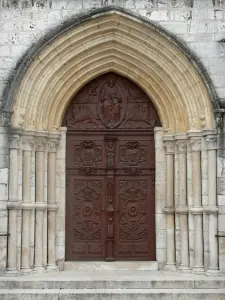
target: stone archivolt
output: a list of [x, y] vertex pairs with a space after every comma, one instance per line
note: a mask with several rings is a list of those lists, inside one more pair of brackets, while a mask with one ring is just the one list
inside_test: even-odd
[[102, 16], [102, 14], [71, 29], [66, 30], [41, 50], [29, 66], [16, 93], [14, 92], [12, 125], [17, 128], [53, 131], [60, 128], [65, 111], [73, 95], [79, 91], [81, 87], [94, 78], [107, 72], [116, 72], [132, 80], [142, 88], [152, 100], [158, 112], [164, 129], [173, 132], [185, 132], [191, 129], [212, 128], [213, 122], [213, 114], [211, 101], [206, 86], [195, 67], [175, 43], [153, 25], [138, 21], [134, 18], [118, 11], [113, 11]]

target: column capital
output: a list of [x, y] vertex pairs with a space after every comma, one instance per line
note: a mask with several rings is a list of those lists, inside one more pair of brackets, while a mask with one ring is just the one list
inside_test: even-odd
[[22, 146], [23, 150], [28, 151], [32, 151], [34, 148], [35, 140], [34, 142], [34, 137], [35, 133], [33, 132], [26, 132], [22, 137]]
[[208, 150], [217, 150], [217, 143], [218, 139], [217, 138], [217, 134], [208, 134], [210, 135], [205, 135], [205, 139], [206, 145]]
[[56, 152], [58, 144], [59, 144], [60, 133], [54, 132], [52, 133], [50, 133], [48, 139], [47, 143], [48, 145], [48, 152], [54, 152], [52, 153]]
[[186, 153], [187, 151], [187, 140], [177, 140], [176, 143], [178, 153]]
[[11, 134], [9, 137], [9, 148], [12, 149], [18, 149], [19, 147], [19, 145], [20, 135], [16, 134]]
[[57, 147], [59, 142], [60, 141], [51, 139], [49, 140], [48, 141], [48, 152], [56, 153], [55, 152], [57, 151]]
[[188, 143], [190, 147], [190, 150], [193, 152], [198, 152], [202, 150], [202, 131], [189, 131], [187, 134], [188, 140], [189, 138], [189, 143]]
[[48, 133], [47, 132], [37, 131], [35, 135], [35, 147], [36, 145], [35, 150], [38, 152], [44, 152], [46, 149]]
[[178, 153], [186, 153], [187, 151], [187, 135], [185, 134], [176, 134], [175, 137], [177, 149]]
[[165, 145], [166, 150], [166, 154], [174, 154], [175, 150], [175, 143], [174, 136], [172, 135], [167, 135], [163, 137], [164, 147]]
[[44, 152], [46, 149], [46, 145], [47, 143], [46, 138], [42, 137], [36, 137], [35, 142], [35, 150], [38, 152]]
[[198, 152], [202, 150], [202, 142], [201, 138], [197, 137], [191, 137], [189, 141], [189, 145], [190, 147], [192, 152]]

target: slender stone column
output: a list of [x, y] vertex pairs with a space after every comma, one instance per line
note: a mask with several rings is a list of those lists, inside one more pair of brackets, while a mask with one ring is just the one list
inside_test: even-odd
[[59, 141], [59, 137], [60, 135], [56, 133], [55, 134], [51, 133], [50, 138], [48, 145], [48, 258], [47, 269], [52, 271], [53, 270], [58, 270], [57, 266], [56, 265], [56, 211], [57, 207], [56, 202], [56, 154], [57, 146]]
[[31, 203], [31, 156], [34, 144], [33, 137], [34, 133], [27, 133], [23, 137], [23, 142], [22, 140], [23, 148], [23, 194], [22, 211], [23, 209], [22, 218], [22, 233], [21, 268], [21, 272], [27, 273], [32, 271], [30, 267], [30, 212], [32, 208]]
[[174, 137], [172, 136], [167, 136], [163, 138], [165, 147], [166, 147], [166, 172], [167, 178], [166, 176], [167, 184], [166, 191], [167, 203], [165, 208], [163, 213], [167, 214], [167, 261], [165, 267], [164, 265], [164, 270], [168, 270], [172, 271], [176, 270], [175, 263], [175, 229], [174, 206]]
[[187, 196], [187, 153], [186, 155], [187, 149], [187, 143], [186, 136], [182, 135], [176, 136], [177, 142], [176, 144], [177, 146], [179, 165], [179, 205], [176, 210], [176, 213], [180, 214], [180, 230], [181, 252], [180, 256], [181, 260], [179, 271], [184, 272], [190, 272], [189, 264], [189, 260], [188, 227], [188, 217]]
[[217, 276], [221, 273], [219, 272], [218, 259], [218, 240], [216, 236], [218, 228], [218, 218], [217, 195], [216, 181], [217, 175], [217, 134], [206, 135], [206, 142], [208, 150], [208, 198], [209, 206], [204, 209], [207, 214], [209, 214], [209, 268], [206, 273], [206, 275], [211, 276]]
[[9, 218], [8, 231], [9, 235], [8, 240], [8, 251], [7, 272], [13, 275], [18, 274], [17, 265], [17, 209], [19, 208], [18, 197], [18, 158], [19, 138], [19, 134], [12, 134], [9, 138], [10, 159], [9, 176], [9, 195], [8, 210]]
[[193, 194], [193, 207], [190, 208], [190, 212], [194, 215], [194, 230], [195, 228], [194, 237], [194, 268], [192, 269], [192, 273], [197, 274], [202, 274], [204, 271], [203, 248], [203, 212], [201, 196], [201, 151], [202, 145], [201, 136], [201, 132], [191, 132], [187, 135], [189, 135], [190, 139], [189, 143], [191, 147], [192, 153], [192, 178], [193, 188], [192, 186]]
[[35, 248], [34, 267], [34, 271], [40, 272], [44, 271], [43, 262], [43, 221], [44, 213], [43, 213], [46, 208], [46, 204], [44, 201], [44, 160], [45, 154], [46, 138], [42, 132], [37, 132], [36, 135], [36, 183], [35, 190], [36, 200], [35, 204], [36, 212], [35, 235]]

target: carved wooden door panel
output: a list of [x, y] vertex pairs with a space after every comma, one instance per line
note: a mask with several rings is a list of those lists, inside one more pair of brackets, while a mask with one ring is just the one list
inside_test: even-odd
[[114, 254], [117, 260], [146, 260], [150, 259], [155, 260], [155, 204], [154, 200], [155, 190], [154, 181], [155, 177], [154, 162], [154, 144], [153, 135], [147, 135], [143, 136], [119, 137], [117, 143], [117, 147], [115, 167], [115, 212], [115, 243]]
[[155, 201], [154, 186], [155, 176], [154, 137], [153, 130], [155, 125], [160, 125], [156, 110], [148, 97], [142, 90], [129, 80], [113, 73], [109, 73], [94, 80], [81, 89], [72, 101], [66, 112], [63, 125], [67, 127], [66, 176], [67, 185], [66, 190], [66, 260], [104, 260], [108, 261], [117, 260], [155, 260]]
[[104, 167], [104, 149], [101, 137], [94, 138], [93, 136], [88, 136], [83, 137], [72, 134], [68, 134], [67, 139], [67, 194], [66, 225], [67, 230], [66, 234], [67, 238], [67, 245], [69, 242], [69, 247], [66, 247], [66, 255], [70, 260], [101, 259], [105, 259], [105, 214], [103, 213], [105, 210], [106, 200], [105, 196], [106, 190], [106, 181], [104, 175], [96, 176], [97, 170], [98, 170]]

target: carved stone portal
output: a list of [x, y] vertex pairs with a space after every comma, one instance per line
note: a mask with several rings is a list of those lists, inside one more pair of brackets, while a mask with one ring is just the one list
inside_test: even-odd
[[67, 156], [66, 175], [67, 179], [66, 230], [66, 260], [104, 260], [108, 261], [117, 260], [155, 260], [155, 222], [154, 199], [155, 166], [154, 149], [154, 141], [153, 128], [159, 121], [156, 111], [150, 100], [143, 91], [129, 80], [118, 75], [110, 73], [97, 78], [85, 86], [73, 99], [65, 115], [64, 123], [67, 127]]

